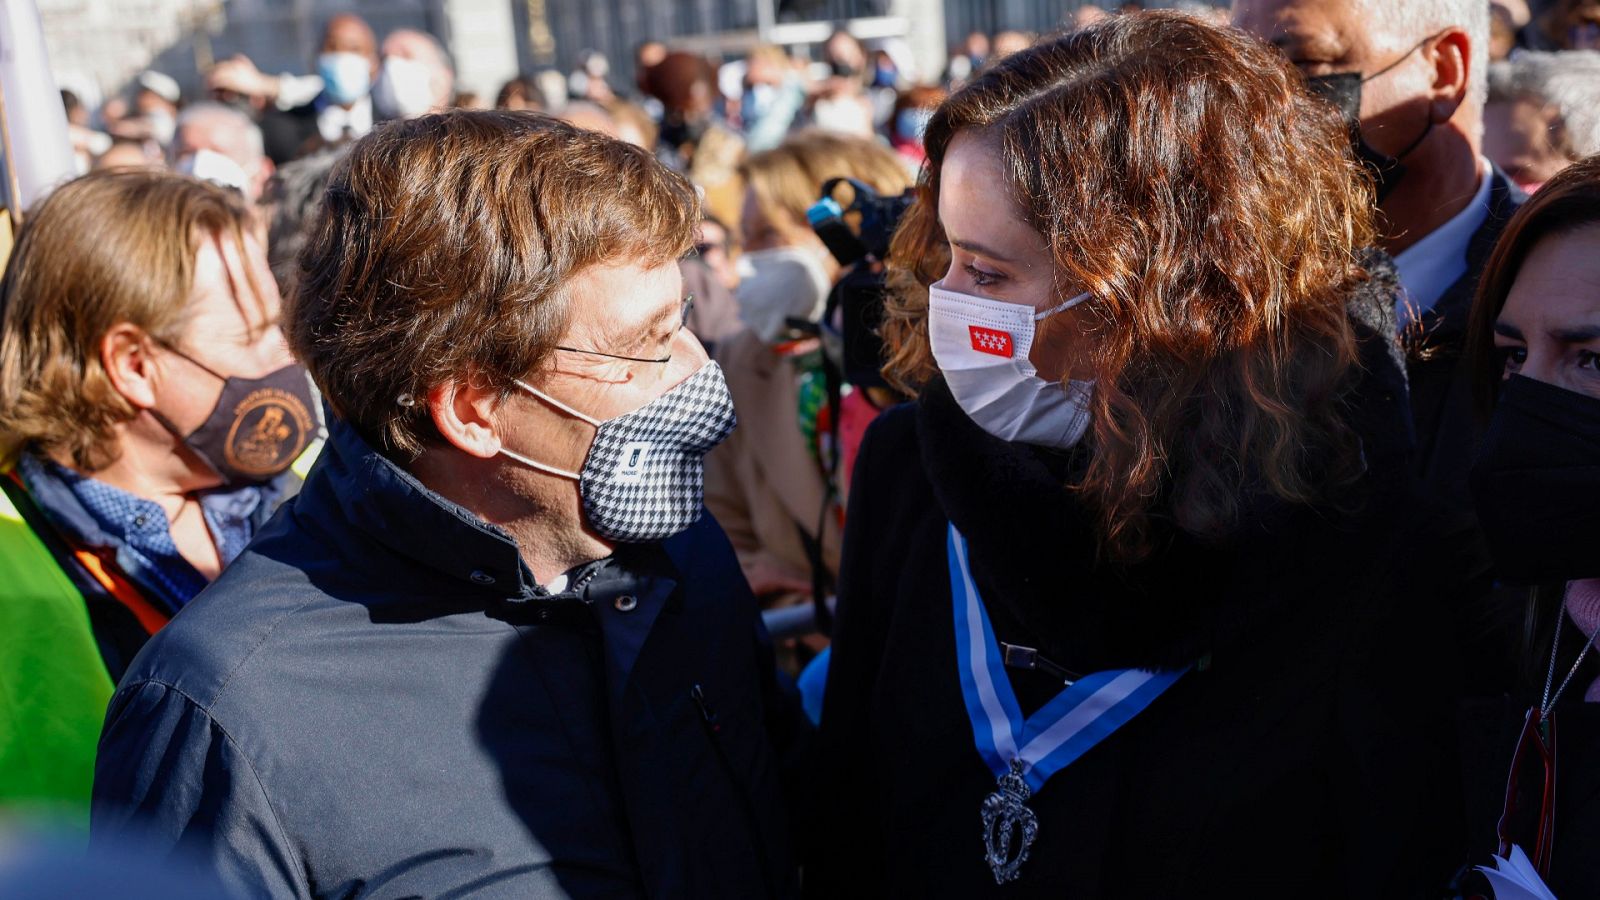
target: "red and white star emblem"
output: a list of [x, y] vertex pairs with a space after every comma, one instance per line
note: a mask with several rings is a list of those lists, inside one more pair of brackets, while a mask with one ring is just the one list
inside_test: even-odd
[[971, 347], [978, 352], [1008, 358], [1013, 355], [1013, 343], [1011, 335], [1006, 332], [974, 325], [970, 325]]

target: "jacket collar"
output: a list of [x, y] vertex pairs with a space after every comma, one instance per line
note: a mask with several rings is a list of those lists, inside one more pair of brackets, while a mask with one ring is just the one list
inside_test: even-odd
[[[42, 455], [28, 451], [16, 458], [15, 469], [26, 486], [31, 498], [50, 521], [71, 543], [90, 548], [117, 548], [126, 542], [126, 538], [85, 503], [81, 493], [81, 483], [93, 478], [62, 467]], [[200, 502], [210, 511], [216, 511], [247, 523], [252, 532], [264, 524], [282, 499], [293, 491], [297, 477], [291, 472], [286, 472], [262, 484], [231, 488], [221, 487], [199, 493]], [[130, 496], [134, 501], [145, 499]]]
[[338, 417], [329, 415], [329, 440], [295, 504], [298, 511], [308, 512], [326, 504], [337, 518], [398, 554], [437, 571], [451, 579], [503, 597], [530, 598], [544, 593], [521, 559], [517, 545], [507, 532], [428, 488], [403, 468], [374, 450], [350, 424]]
[[297, 500], [296, 510], [307, 515], [320, 515], [319, 505], [331, 503], [337, 511], [332, 515], [396, 553], [428, 567], [461, 584], [463, 590], [500, 603], [498, 614], [514, 625], [598, 624], [604, 638], [608, 665], [621, 676], [612, 682], [618, 692], [628, 682], [647, 638], [662, 610], [669, 608], [681, 582], [690, 541], [688, 534], [657, 543], [620, 546], [614, 555], [573, 569], [563, 591], [553, 595], [541, 587], [522, 560], [516, 543], [507, 532], [423, 485], [410, 473], [376, 451], [346, 421], [330, 415], [328, 444]]
[[1491, 163], [1488, 215], [1473, 235], [1467, 249], [1467, 271], [1449, 287], [1434, 306], [1420, 318], [1420, 326], [1426, 345], [1450, 348], [1459, 348], [1465, 336], [1469, 311], [1482, 273], [1500, 235], [1512, 216], [1529, 197], [1503, 171]]

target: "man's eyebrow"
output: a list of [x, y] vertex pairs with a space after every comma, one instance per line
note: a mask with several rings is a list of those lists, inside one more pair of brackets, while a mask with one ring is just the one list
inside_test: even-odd
[[1296, 61], [1307, 59], [1322, 62], [1330, 62], [1342, 59], [1347, 55], [1349, 49], [1332, 36], [1319, 32], [1295, 32], [1279, 32], [1272, 37], [1271, 43], [1287, 56]]
[[1513, 324], [1497, 320], [1494, 324], [1493, 329], [1496, 334], [1517, 340], [1525, 340], [1524, 336], [1521, 330]]
[[670, 304], [664, 304], [659, 312], [640, 325], [636, 331], [634, 325], [621, 328], [614, 332], [616, 341], [628, 340], [621, 345], [623, 349], [630, 350], [645, 346], [662, 338], [667, 330], [666, 326], [678, 315], [681, 309], [681, 298]]

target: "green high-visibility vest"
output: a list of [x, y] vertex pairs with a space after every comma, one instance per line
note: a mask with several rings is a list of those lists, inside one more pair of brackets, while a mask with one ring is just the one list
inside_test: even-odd
[[[94, 636], [86, 601], [49, 548], [34, 531], [5, 490], [0, 490], [0, 819], [9, 813], [37, 811], [87, 824], [97, 745], [114, 686]], [[303, 480], [325, 444], [318, 438], [294, 462], [293, 471]], [[0, 465], [0, 478], [8, 478], [9, 466]]]
[[93, 635], [85, 599], [5, 492], [0, 490], [0, 813], [36, 812], [58, 814], [86, 823], [93, 776], [96, 748], [113, 685]]

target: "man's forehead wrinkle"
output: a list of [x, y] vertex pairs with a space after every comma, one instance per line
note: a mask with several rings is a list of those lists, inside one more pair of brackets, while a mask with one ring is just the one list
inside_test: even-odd
[[1349, 52], [1351, 43], [1348, 38], [1331, 29], [1319, 29], [1304, 34], [1296, 44], [1302, 53], [1328, 59], [1341, 58]]
[[1333, 58], [1347, 54], [1352, 43], [1352, 36], [1345, 33], [1334, 23], [1326, 20], [1307, 20], [1300, 16], [1289, 16], [1280, 20], [1273, 32], [1271, 40], [1276, 46], [1293, 55], [1315, 55], [1327, 58]]

